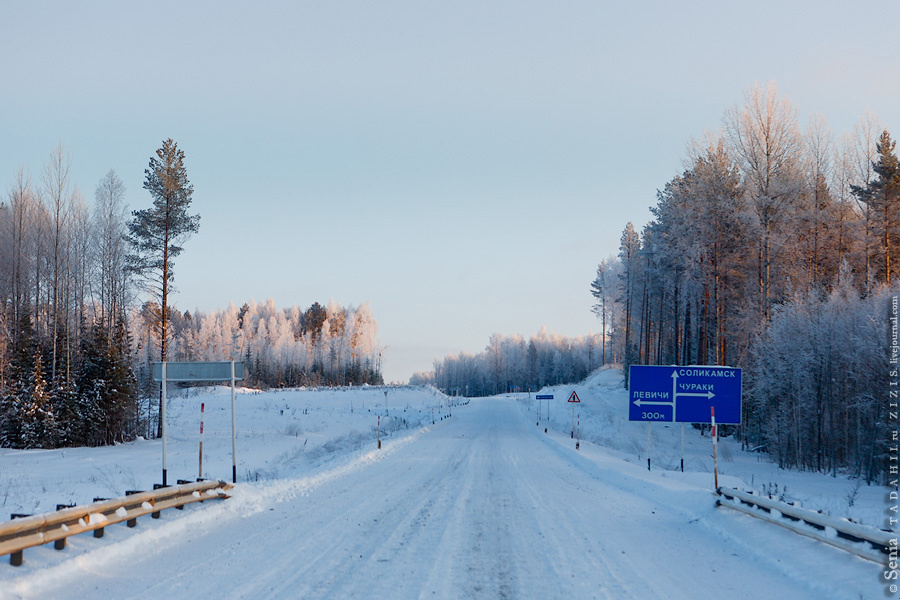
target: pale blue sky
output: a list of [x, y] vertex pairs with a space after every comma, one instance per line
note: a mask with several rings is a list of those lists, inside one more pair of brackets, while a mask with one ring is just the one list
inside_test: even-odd
[[37, 179], [52, 149], [61, 141], [72, 154], [74, 180], [91, 202], [97, 181], [111, 168], [124, 180], [131, 209], [146, 208], [151, 198], [142, 188], [143, 170], [163, 138], [173, 137], [185, 152], [201, 227], [175, 266], [178, 308], [207, 310], [272, 297], [279, 306], [370, 302], [386, 350], [385, 376], [400, 381], [449, 352], [481, 350], [492, 332], [533, 334], [542, 326], [569, 336], [598, 331], [588, 287], [599, 260], [616, 252], [621, 231], [628, 221], [644, 226], [657, 190], [678, 173], [688, 140], [718, 127], [725, 107], [741, 102], [746, 87], [773, 80], [800, 110], [803, 123], [813, 111], [823, 113], [837, 136], [856, 122], [868, 105], [898, 137], [900, 126], [900, 4], [892, 0], [858, 3], [773, 1], [735, 2], [431, 2], [6, 2], [0, 9], [0, 190], [7, 190], [21, 164]]

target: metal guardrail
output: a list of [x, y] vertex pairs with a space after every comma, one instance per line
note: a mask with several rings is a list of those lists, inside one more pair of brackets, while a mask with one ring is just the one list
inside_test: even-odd
[[786, 528], [800, 534], [826, 543], [880, 564], [885, 564], [892, 552], [896, 557], [898, 534], [869, 527], [843, 519], [836, 518], [766, 497], [726, 487], [719, 487], [716, 492], [723, 497], [717, 500], [716, 505], [728, 507]]
[[98, 501], [88, 505], [66, 508], [50, 513], [19, 518], [0, 524], [0, 556], [10, 554], [10, 565], [19, 566], [23, 563], [23, 549], [53, 542], [57, 551], [64, 548], [68, 537], [92, 530], [95, 537], [102, 537], [106, 526], [126, 521], [128, 527], [136, 527], [138, 517], [149, 514], [154, 518], [158, 518], [161, 511], [170, 508], [183, 508], [184, 505], [209, 499], [222, 499], [230, 497], [226, 493], [234, 485], [220, 481], [200, 481], [143, 492], [130, 493], [124, 497]]

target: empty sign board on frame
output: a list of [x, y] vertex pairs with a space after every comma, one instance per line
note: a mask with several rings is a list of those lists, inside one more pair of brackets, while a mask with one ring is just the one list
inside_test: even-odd
[[[215, 361], [213, 362], [166, 362], [166, 380], [170, 382], [227, 381], [232, 378], [232, 364], [234, 369], [234, 380], [243, 380], [243, 362], [237, 361]], [[162, 362], [154, 362], [152, 366], [152, 376], [154, 381], [162, 381]]]

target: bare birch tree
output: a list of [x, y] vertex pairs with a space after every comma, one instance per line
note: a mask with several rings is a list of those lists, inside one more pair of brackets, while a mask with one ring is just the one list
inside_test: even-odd
[[784, 242], [782, 225], [799, 192], [798, 161], [803, 146], [797, 123], [797, 111], [788, 99], [778, 97], [777, 86], [771, 81], [763, 90], [757, 83], [745, 92], [744, 107], [735, 106], [725, 111], [724, 126], [726, 135], [731, 147], [731, 153], [738, 161], [744, 176], [744, 187], [757, 217], [759, 230], [758, 273], [761, 317], [768, 321], [771, 302], [772, 270], [777, 254]]
[[69, 154], [60, 143], [52, 153], [43, 175], [44, 197], [49, 218], [50, 240], [51, 297], [49, 311], [52, 353], [51, 362], [51, 381], [55, 381], [58, 361], [59, 324], [65, 317], [60, 314], [63, 310], [60, 296], [62, 281], [65, 276], [67, 256], [66, 251], [66, 238], [72, 191], [70, 179], [71, 160]]
[[124, 275], [125, 269], [125, 249], [126, 220], [125, 187], [114, 170], [110, 170], [98, 183], [95, 193], [95, 203], [93, 217], [95, 238], [97, 270], [95, 274], [99, 301], [99, 318], [111, 340], [115, 319], [124, 313], [126, 300]]

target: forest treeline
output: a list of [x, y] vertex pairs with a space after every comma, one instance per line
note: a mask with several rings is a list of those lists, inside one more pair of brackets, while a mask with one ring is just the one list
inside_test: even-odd
[[873, 113], [867, 111], [852, 131], [835, 138], [823, 117], [814, 115], [802, 128], [794, 105], [771, 84], [747, 89], [743, 103], [724, 111], [721, 132], [693, 142], [684, 169], [658, 192], [652, 221], [639, 232], [629, 222], [621, 237], [619, 254], [600, 262], [591, 289], [607, 348], [605, 359], [629, 364], [714, 364], [745, 368], [742, 425], [735, 430], [747, 449], [768, 452], [781, 466], [856, 476], [868, 482], [884, 482], [888, 474], [888, 313], [900, 270], [900, 172], [894, 139]]
[[[143, 291], [129, 246], [129, 230], [134, 241], [138, 213], [152, 218], [150, 210], [129, 212], [125, 202], [125, 186], [114, 171], [109, 171], [96, 185], [92, 207], [72, 180], [70, 155], [61, 145], [54, 150], [39, 176], [34, 179], [21, 167], [0, 206], [0, 446], [26, 448], [111, 444], [158, 432], [158, 385], [150, 380], [150, 363], [160, 360], [162, 310], [159, 302], [138, 300]], [[277, 309], [272, 301], [262, 304], [251, 303], [207, 314], [182, 313], [169, 304], [166, 313], [167, 360], [245, 360], [245, 384], [264, 386], [381, 383], [380, 353], [375, 343], [376, 323], [367, 306], [345, 308], [335, 303]], [[168, 139], [160, 151], [178, 147]], [[152, 182], [152, 160], [147, 182]]]
[[526, 341], [522, 335], [511, 335], [493, 334], [486, 349], [474, 355], [464, 352], [435, 361], [433, 371], [414, 374], [409, 381], [411, 385], [433, 385], [449, 395], [484, 396], [517, 391], [536, 391], [546, 386], [582, 380], [593, 370], [602, 365], [602, 340], [599, 334], [571, 338], [550, 333], [544, 329]]
[[[237, 308], [232, 304], [228, 309], [208, 313], [171, 311], [172, 339], [170, 349], [174, 360], [191, 361], [239, 360], [244, 362], [244, 385], [262, 388], [309, 386], [379, 385], [383, 383], [381, 372], [381, 348], [376, 344], [377, 324], [366, 303], [356, 307], [344, 307], [332, 300], [325, 306], [317, 302], [304, 310], [296, 306], [279, 309], [271, 299], [264, 303], [248, 302]], [[150, 396], [155, 388], [150, 378], [150, 365], [158, 359], [158, 340], [154, 337], [159, 310], [158, 305], [147, 303], [132, 321], [139, 325], [142, 337], [135, 346], [136, 375], [146, 389], [144, 396]]]

